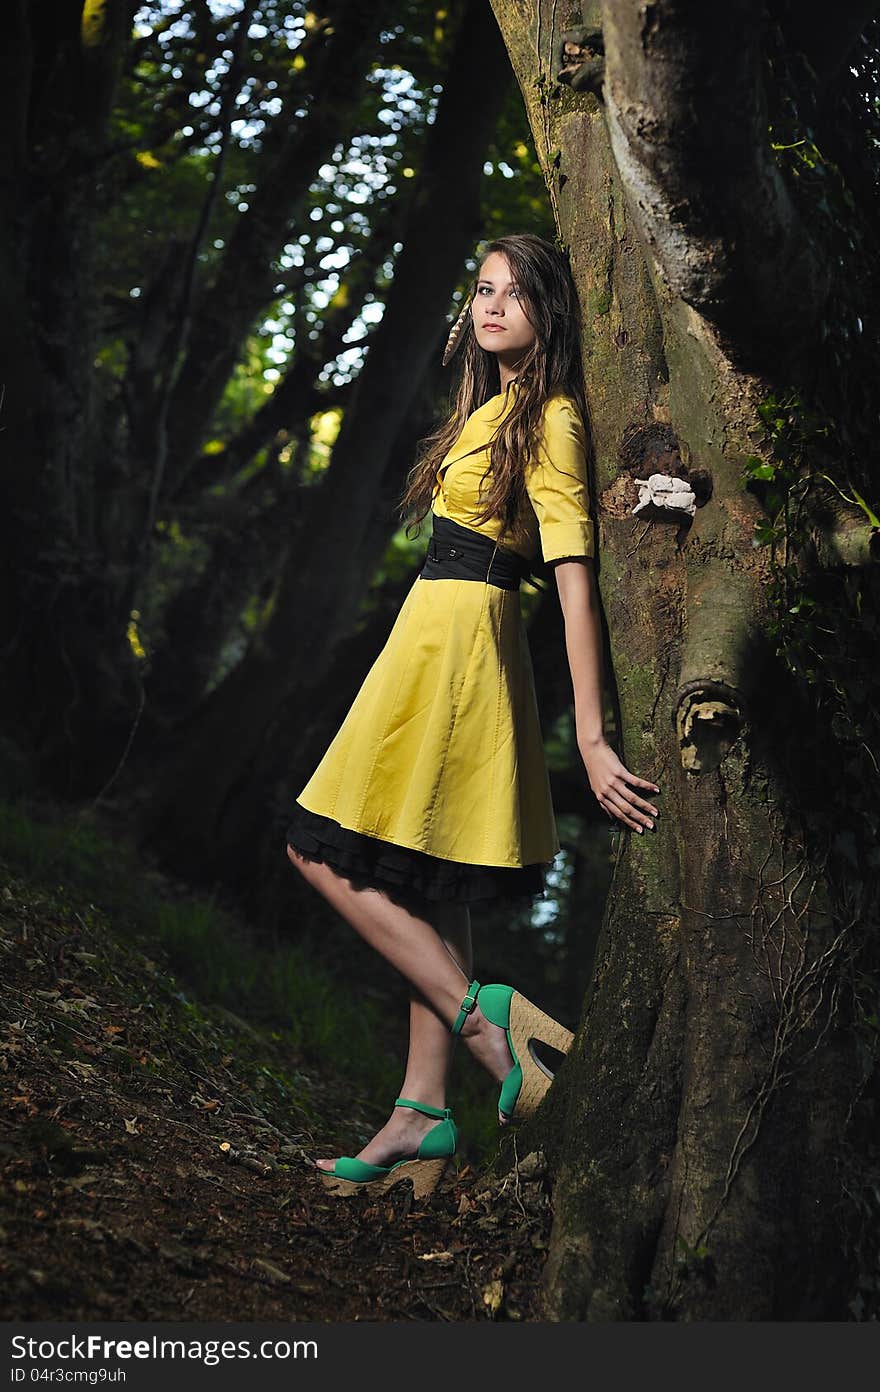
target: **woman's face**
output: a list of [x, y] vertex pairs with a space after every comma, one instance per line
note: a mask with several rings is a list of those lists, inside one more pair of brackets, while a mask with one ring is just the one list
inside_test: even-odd
[[526, 315], [507, 260], [501, 253], [491, 252], [481, 265], [475, 294], [471, 307], [474, 330], [478, 345], [486, 351], [495, 354], [508, 365], [516, 363], [536, 339], [536, 332]]

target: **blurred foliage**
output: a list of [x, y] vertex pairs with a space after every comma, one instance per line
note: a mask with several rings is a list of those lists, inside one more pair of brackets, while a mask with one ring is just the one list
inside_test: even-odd
[[[176, 593], [198, 580], [211, 560], [211, 540], [230, 522], [204, 503], [208, 497], [238, 499], [248, 512], [295, 505], [272, 471], [277, 467], [294, 488], [319, 477], [328, 462], [342, 389], [357, 378], [371, 330], [379, 322], [400, 244], [393, 232], [402, 221], [442, 84], [462, 6], [403, 0], [394, 7], [395, 22], [384, 31], [353, 128], [313, 180], [304, 210], [275, 264], [275, 290], [243, 344], [211, 426], [200, 473], [209, 491], [167, 503], [159, 520], [149, 592], [139, 595], [140, 639], [148, 651], [163, 639], [162, 612]], [[131, 344], [150, 334], [171, 297], [180, 295], [182, 272], [217, 163], [226, 84], [238, 84], [222, 183], [197, 260], [197, 290], [210, 284], [249, 210], [254, 190], [272, 177], [271, 157], [293, 119], [305, 116], [315, 95], [304, 86], [305, 52], [327, 7], [268, 0], [253, 6], [240, 72], [231, 63], [240, 3], [156, 0], [140, 6], [98, 190], [101, 212], [97, 264], [103, 317], [99, 361], [110, 436], [123, 428]], [[545, 192], [518, 90], [513, 82], [493, 146], [486, 154], [482, 218], [486, 237], [518, 229], [553, 235]], [[353, 313], [342, 351], [316, 363], [316, 389], [328, 405], [263, 445], [230, 478], [223, 469], [223, 451], [270, 398], [302, 352], [319, 353], [328, 313], [347, 304]], [[351, 289], [358, 262], [379, 236], [389, 243], [371, 283]], [[241, 614], [246, 634], [263, 608], [252, 596]], [[406, 548], [395, 538], [388, 559], [390, 573], [406, 562]], [[217, 459], [217, 483], [211, 488], [211, 460]], [[246, 487], [265, 474], [266, 488]], [[463, 269], [463, 286], [475, 263]]]

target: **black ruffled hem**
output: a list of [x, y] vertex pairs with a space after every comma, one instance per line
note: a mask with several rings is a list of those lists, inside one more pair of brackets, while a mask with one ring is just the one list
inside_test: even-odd
[[547, 897], [544, 873], [554, 862], [536, 863], [520, 867], [495, 867], [446, 860], [343, 827], [336, 820], [312, 812], [297, 803], [286, 833], [287, 844], [307, 858], [329, 864], [336, 871], [356, 884], [366, 885], [403, 896], [414, 894], [431, 901], [483, 904]]

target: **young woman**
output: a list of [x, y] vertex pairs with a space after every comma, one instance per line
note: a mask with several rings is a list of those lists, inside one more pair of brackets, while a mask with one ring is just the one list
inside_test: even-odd
[[600, 634], [588, 489], [578, 299], [566, 259], [547, 242], [528, 234], [492, 241], [480, 264], [471, 296], [450, 336], [443, 362], [459, 351], [463, 364], [453, 413], [424, 444], [400, 503], [400, 515], [432, 513], [432, 536], [423, 568], [406, 597], [388, 638], [323, 759], [299, 795], [287, 834], [289, 858], [304, 876], [411, 984], [410, 1039], [403, 1088], [387, 1123], [356, 1156], [315, 1161], [328, 1189], [339, 1194], [381, 1188], [409, 1176], [417, 1197], [432, 1191], [456, 1145], [456, 1128], [446, 1104], [447, 1073], [456, 1035], [502, 1086], [498, 1106], [501, 1124], [532, 1114], [553, 1079], [528, 1048], [534, 1038], [565, 1054], [573, 1036], [511, 987], [473, 982], [469, 907], [499, 900], [531, 899], [544, 892], [544, 875], [559, 849], [519, 589], [539, 551], [553, 568], [565, 621], [565, 646], [573, 684], [577, 742], [591, 787], [605, 812], [640, 833], [659, 813], [639, 789], [659, 791], [657, 785], [630, 773], [604, 739]]

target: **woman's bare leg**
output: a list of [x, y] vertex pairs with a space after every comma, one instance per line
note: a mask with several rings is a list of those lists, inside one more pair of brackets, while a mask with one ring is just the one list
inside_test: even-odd
[[[410, 999], [409, 1047], [404, 1079], [398, 1096], [420, 1101], [437, 1108], [445, 1108], [448, 1077], [455, 1041], [446, 1022], [439, 1017], [425, 997], [415, 990]], [[394, 1108], [386, 1124], [357, 1155], [358, 1159], [372, 1164], [387, 1165], [414, 1153], [425, 1133], [436, 1124], [436, 1119], [427, 1117], [408, 1108]], [[444, 946], [470, 981], [472, 971], [472, 954], [469, 911], [466, 905], [449, 904], [426, 907], [425, 914], [429, 915]], [[324, 1159], [315, 1162], [321, 1168], [332, 1169], [334, 1160]]]
[[[436, 1019], [433, 1023], [417, 1015], [416, 1066], [421, 1067], [429, 1045], [442, 1053], [436, 1070], [442, 1066], [444, 1080], [448, 1067], [452, 1041], [449, 1031], [456, 1018], [471, 975], [469, 931], [465, 946], [452, 950], [427, 916], [425, 906], [406, 908], [375, 888], [358, 888], [326, 864], [310, 860], [288, 847], [288, 857], [308, 882], [354, 927], [357, 932], [409, 981], [417, 996], [424, 999]], [[461, 1033], [472, 1053], [500, 1083], [513, 1065], [504, 1030], [486, 1021], [478, 1006], [469, 1014]], [[440, 1044], [440, 1022], [444, 1027], [444, 1041]], [[410, 1067], [408, 1062], [405, 1086], [409, 1085]]]
[[357, 888], [326, 864], [308, 860], [288, 846], [288, 856], [304, 877], [355, 929], [363, 939], [388, 961], [420, 992], [449, 1027], [457, 1015], [469, 978], [445, 945], [432, 922], [416, 906], [411, 909], [391, 900], [384, 892], [374, 888]]
[[[455, 1040], [446, 1021], [440, 1017], [423, 994], [416, 990], [410, 997], [410, 1040], [405, 1076], [399, 1095], [419, 1100], [441, 1108], [446, 1105], [446, 1089]], [[469, 908], [465, 905], [450, 904], [427, 908], [426, 912], [436, 924], [436, 930], [443, 944], [467, 982], [472, 979], [473, 959]]]

